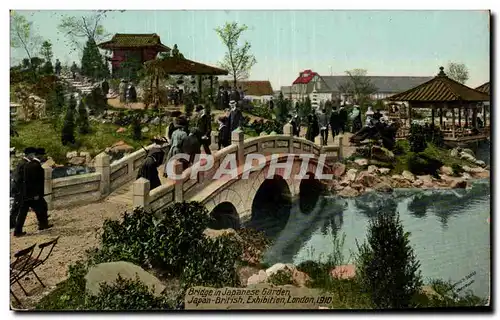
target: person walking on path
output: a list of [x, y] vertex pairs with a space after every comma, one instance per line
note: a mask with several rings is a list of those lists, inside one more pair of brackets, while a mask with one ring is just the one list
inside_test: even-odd
[[71, 65], [70, 72], [71, 70], [73, 80], [77, 79], [76, 78], [76, 73], [78, 72], [78, 68], [75, 61], [74, 63], [73, 61], [72, 67]]
[[206, 154], [211, 154], [210, 146], [211, 128], [211, 115], [206, 113], [206, 109], [203, 105], [198, 105], [195, 110], [197, 113], [196, 126], [198, 129], [200, 143], [203, 147]]
[[22, 189], [26, 182], [24, 173], [25, 167], [32, 159], [33, 155], [36, 151], [36, 149], [32, 147], [27, 147], [24, 151], [25, 156], [20, 160], [16, 167], [14, 171], [14, 176], [13, 183], [11, 187], [11, 191], [13, 196], [13, 202], [12, 207], [10, 211], [10, 229], [15, 228], [16, 222], [17, 217], [20, 209], [22, 198]]
[[45, 175], [44, 170], [41, 165], [42, 159], [45, 154], [45, 150], [41, 148], [33, 150], [35, 153], [30, 155], [31, 161], [26, 164], [22, 173], [24, 176], [25, 183], [22, 187], [21, 199], [19, 213], [16, 220], [16, 224], [14, 234], [15, 237], [19, 237], [27, 234], [23, 230], [24, 224], [30, 207], [35, 212], [38, 222], [38, 229], [41, 231], [52, 227], [48, 221], [48, 207], [44, 197], [44, 189]]
[[318, 116], [319, 129], [321, 137], [321, 145], [327, 145], [328, 137], [328, 118], [326, 113], [326, 109], [322, 109]]
[[56, 59], [55, 66], [55, 72], [56, 76], [60, 76], [61, 70], [62, 69], [61, 64], [59, 60], [60, 59]]
[[355, 133], [359, 131], [362, 127], [361, 114], [358, 106], [354, 106], [353, 110], [350, 116], [350, 117], [352, 121], [352, 133]]
[[218, 149], [220, 150], [230, 145], [231, 141], [230, 133], [230, 129], [228, 125], [228, 117], [224, 116], [222, 116], [218, 118], [219, 125], [218, 142]]
[[333, 140], [332, 141], [334, 140], [336, 135], [339, 135], [340, 131], [340, 126], [341, 128], [340, 121], [340, 117], [339, 112], [338, 112], [336, 107], [333, 107], [332, 110], [329, 121], [332, 132], [332, 136]]
[[307, 128], [306, 135], [306, 139], [312, 142], [314, 142], [315, 138], [318, 134], [319, 129], [317, 120], [315, 115], [312, 111], [308, 116]]
[[[172, 136], [170, 143], [170, 149], [167, 155], [166, 163], [165, 161], [164, 173], [164, 177], [167, 177], [168, 169], [167, 171], [167, 166], [172, 157], [179, 153], [183, 152], [182, 146], [184, 141], [187, 136], [186, 128], [188, 124], [186, 118], [181, 116], [174, 120], [175, 129]], [[187, 167], [187, 162], [182, 161], [185, 168]]]
[[339, 114], [339, 127], [343, 135], [346, 131], [346, 127], [348, 119], [348, 113], [345, 107], [344, 105], [340, 106], [338, 114]]
[[291, 118], [290, 123], [292, 126], [292, 132], [294, 136], [299, 137], [300, 129], [300, 119], [299, 119], [297, 114], [294, 114]]

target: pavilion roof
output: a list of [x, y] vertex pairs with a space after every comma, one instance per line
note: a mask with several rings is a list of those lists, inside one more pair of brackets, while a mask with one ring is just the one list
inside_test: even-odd
[[154, 48], [161, 52], [169, 52], [171, 49], [161, 43], [160, 37], [155, 33], [151, 34], [115, 34], [111, 40], [104, 42], [99, 44], [98, 47], [102, 49], [107, 49], [136, 48]]
[[438, 75], [432, 79], [411, 89], [394, 95], [389, 97], [388, 100], [393, 101], [425, 102], [442, 102], [465, 101], [472, 102], [489, 101], [489, 95], [474, 89], [468, 87], [446, 76], [443, 70], [445, 68], [441, 67]]
[[165, 73], [169, 74], [178, 75], [228, 75], [228, 71], [226, 70], [211, 66], [201, 63], [190, 60], [177, 57], [170, 57], [163, 60], [152, 60], [144, 63], [146, 64], [155, 63], [159, 67], [163, 69]]
[[482, 85], [476, 88], [475, 89], [475, 90], [485, 93], [489, 95], [490, 93], [490, 82], [487, 82]]

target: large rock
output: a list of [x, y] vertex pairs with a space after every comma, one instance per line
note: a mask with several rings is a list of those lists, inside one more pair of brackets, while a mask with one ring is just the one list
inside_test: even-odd
[[464, 172], [471, 173], [480, 173], [485, 171], [486, 170], [480, 167], [475, 167], [463, 166], [463, 168]]
[[462, 153], [466, 153], [474, 157], [475, 157], [475, 154], [471, 149], [465, 148], [463, 150], [462, 148]]
[[359, 192], [355, 189], [349, 186], [347, 186], [337, 194], [343, 197], [349, 198], [351, 197], [355, 197], [359, 195]]
[[459, 149], [457, 148], [455, 148], [450, 151], [450, 155], [453, 157], [458, 157], [459, 155]]
[[369, 165], [367, 171], [368, 173], [377, 174], [378, 172], [378, 167], [374, 165]]
[[375, 185], [373, 188], [375, 191], [389, 193], [393, 191], [393, 190], [392, 186], [388, 183], [384, 181]]
[[84, 157], [79, 156], [77, 157], [72, 157], [69, 161], [69, 162], [71, 165], [80, 166], [84, 165], [86, 162], [86, 158]]
[[151, 122], [152, 125], [159, 125], [161, 121], [160, 116], [159, 118], [158, 116], [154, 118]]
[[310, 281], [310, 276], [305, 273], [301, 271], [294, 269], [292, 272], [292, 276], [293, 282], [296, 286], [303, 287], [305, 287], [308, 282]]
[[424, 182], [422, 180], [416, 179], [412, 184], [414, 187], [419, 188], [423, 186], [424, 184]]
[[415, 176], [409, 171], [405, 170], [402, 172], [402, 176], [407, 180], [413, 183], [415, 180]]
[[387, 175], [390, 171], [390, 169], [388, 168], [379, 168], [378, 171], [381, 175]]
[[439, 170], [441, 173], [449, 176], [453, 175], [453, 171], [451, 167], [447, 166], [442, 166]]
[[290, 272], [291, 275], [295, 269], [296, 270], [295, 266], [294, 266], [291, 264], [276, 263], [265, 271], [268, 277], [269, 277], [281, 270], [286, 272]]
[[66, 157], [67, 159], [71, 159], [71, 158], [79, 156], [78, 155], [78, 151], [69, 151], [71, 152], [67, 152]]
[[383, 147], [377, 146], [372, 146], [371, 150], [371, 154], [372, 158], [383, 162], [391, 162], [393, 161], [395, 157], [393, 152]]
[[113, 144], [111, 148], [109, 148], [109, 153], [125, 153], [133, 151], [134, 149], [133, 147], [127, 144], [123, 141], [116, 142], [118, 143]]
[[375, 185], [379, 180], [376, 176], [371, 173], [370, 173], [366, 171], [362, 171], [364, 172], [360, 172], [356, 179], [356, 181], [360, 183], [364, 186], [367, 187], [371, 187]]
[[115, 282], [119, 274], [122, 278], [134, 280], [138, 277], [140, 281], [153, 291], [155, 296], [159, 296], [167, 288], [157, 278], [140, 267], [129, 262], [119, 261], [115, 262], [101, 263], [90, 268], [90, 269], [85, 277], [86, 281], [86, 290], [90, 292], [93, 295], [98, 295], [100, 289], [100, 285], [103, 283], [111, 284]]
[[468, 153], [464, 152], [463, 152], [461, 153], [460, 154], [460, 159], [468, 161], [473, 162], [473, 163], [476, 162], [476, 158], [472, 155]]
[[476, 160], [475, 164], [483, 168], [486, 167], [486, 163], [482, 160]]
[[333, 175], [337, 177], [341, 177], [346, 172], [346, 168], [345, 164], [337, 162], [338, 163], [334, 163], [332, 167]]
[[357, 169], [349, 169], [346, 174], [345, 179], [348, 181], [353, 182], [357, 179], [356, 178], [358, 171]]
[[456, 179], [451, 182], [450, 187], [453, 189], [465, 189], [467, 186], [467, 182], [464, 180], [460, 179]]
[[348, 265], [343, 265], [336, 267], [330, 271], [330, 273], [333, 278], [344, 279], [350, 279], [355, 277], [356, 275], [356, 269], [354, 265], [350, 264]]
[[354, 162], [355, 163], [359, 166], [368, 166], [369, 163], [367, 159], [358, 159], [354, 160]]
[[266, 283], [268, 280], [268, 275], [265, 270], [260, 270], [259, 273], [253, 275], [249, 277], [247, 281], [247, 285], [253, 285], [261, 283]]

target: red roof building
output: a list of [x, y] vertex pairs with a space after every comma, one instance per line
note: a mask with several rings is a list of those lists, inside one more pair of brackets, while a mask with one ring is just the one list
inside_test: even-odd
[[295, 84], [308, 84], [314, 77], [318, 75], [317, 73], [312, 71], [313, 70], [305, 70], [302, 72], [300, 72], [299, 77], [292, 83]]
[[147, 61], [155, 59], [159, 52], [169, 52], [170, 48], [161, 43], [160, 38], [157, 34], [115, 34], [111, 40], [99, 44], [98, 47], [107, 50], [111, 50], [113, 53], [111, 60], [113, 75], [117, 72], [128, 59], [134, 59], [141, 64]]

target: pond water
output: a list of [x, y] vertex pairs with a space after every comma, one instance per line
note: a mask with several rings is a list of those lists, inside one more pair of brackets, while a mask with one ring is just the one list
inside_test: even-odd
[[[487, 220], [490, 216], [490, 180], [476, 180], [469, 189], [445, 190], [395, 190], [393, 194], [371, 193], [352, 199], [342, 199], [336, 196], [321, 196], [317, 202], [314, 210], [307, 214], [303, 214], [297, 201], [291, 206], [288, 222], [270, 220], [253, 226], [264, 231], [276, 241], [266, 253], [264, 259], [266, 263], [272, 264], [277, 262], [298, 264], [303, 261], [310, 260], [318, 261], [324, 259], [332, 250], [333, 235], [341, 236], [345, 235], [343, 254], [346, 263], [352, 263], [357, 250], [356, 241], [360, 243], [365, 241], [370, 218], [377, 214], [377, 210], [381, 208], [398, 211], [405, 230], [411, 233], [410, 242], [421, 265], [421, 270], [424, 281], [437, 278], [457, 282], [472, 273], [474, 282], [468, 288], [478, 296], [487, 297], [489, 293], [490, 273], [490, 224]], [[478, 149], [478, 157], [489, 163], [489, 157], [479, 157], [487, 153]]]

